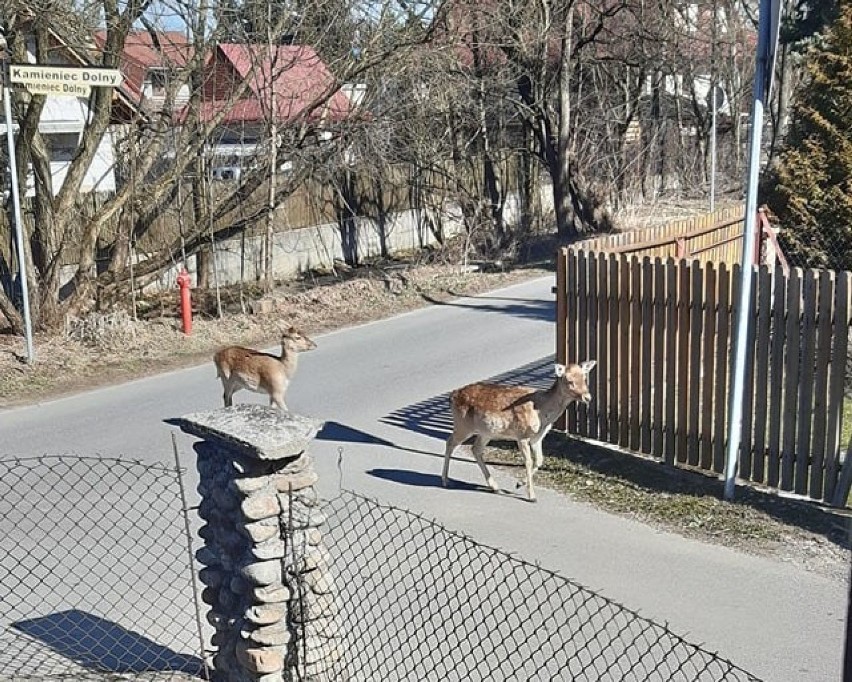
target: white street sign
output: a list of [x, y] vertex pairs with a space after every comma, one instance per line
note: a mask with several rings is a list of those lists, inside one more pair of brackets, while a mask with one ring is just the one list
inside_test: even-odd
[[122, 83], [123, 77], [118, 69], [61, 67], [30, 65], [17, 65], [13, 64], [9, 66], [10, 82], [24, 85], [31, 94], [38, 94], [55, 96], [84, 97], [89, 95], [92, 87], [117, 87]]

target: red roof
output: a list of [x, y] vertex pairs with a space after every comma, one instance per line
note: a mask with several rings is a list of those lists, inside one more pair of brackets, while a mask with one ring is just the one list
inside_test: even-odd
[[[230, 44], [220, 44], [208, 63], [213, 71], [212, 78], [231, 78], [233, 87], [238, 84], [238, 80], [247, 82], [247, 89], [239, 101], [234, 102], [231, 96], [232, 88], [213, 87], [215, 97], [205, 97], [200, 113], [201, 120], [209, 120], [224, 109], [228, 110], [222, 123], [256, 123], [268, 120], [270, 111], [270, 100], [274, 101], [274, 114], [278, 122], [290, 122], [304, 116], [310, 121], [326, 120], [339, 121], [351, 116], [354, 110], [353, 102], [338, 88], [336, 80], [313, 48], [293, 45], [277, 46]], [[234, 71], [230, 74], [220, 73], [228, 67]]]
[[[120, 67], [124, 77], [124, 86], [141, 98], [143, 85], [148, 69], [160, 67], [164, 68], [185, 66], [193, 54], [193, 49], [184, 33], [176, 31], [158, 32], [154, 35], [147, 31], [131, 31], [127, 35], [120, 63]], [[94, 37], [99, 48], [103, 48], [106, 40], [106, 31], [97, 31]]]

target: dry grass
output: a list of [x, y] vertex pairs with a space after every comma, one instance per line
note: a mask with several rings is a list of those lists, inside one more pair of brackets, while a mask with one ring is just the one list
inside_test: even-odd
[[[840, 581], [848, 579], [850, 553], [850, 510], [836, 510], [750, 488], [738, 488], [734, 504], [723, 501], [723, 481], [697, 472], [676, 469], [611, 448], [599, 446], [553, 433], [545, 441], [545, 463], [536, 475], [536, 485], [552, 489], [611, 513], [631, 518], [671, 532], [796, 564]], [[521, 481], [524, 475], [521, 455], [506, 443], [488, 450], [489, 460], [508, 469]]]

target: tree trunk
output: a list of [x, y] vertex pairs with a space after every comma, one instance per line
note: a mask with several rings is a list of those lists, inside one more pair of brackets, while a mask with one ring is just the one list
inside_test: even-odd
[[574, 8], [572, 3], [563, 26], [561, 42], [561, 56], [559, 64], [558, 135], [552, 160], [551, 174], [553, 181], [554, 206], [558, 233], [564, 239], [574, 240], [580, 235], [575, 221], [571, 191], [571, 167], [570, 150], [571, 128], [571, 58]]

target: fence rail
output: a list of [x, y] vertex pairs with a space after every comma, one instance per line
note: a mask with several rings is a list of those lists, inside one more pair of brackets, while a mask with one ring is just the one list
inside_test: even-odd
[[[571, 407], [564, 424], [570, 431], [662, 459], [668, 464], [683, 464], [718, 473], [723, 472], [728, 422], [728, 394], [734, 305], [741, 278], [740, 267], [719, 263], [642, 257], [562, 249], [558, 265], [558, 330], [557, 357], [562, 361], [594, 357], [600, 361], [592, 380], [595, 400], [590, 407]], [[846, 375], [852, 307], [850, 284], [852, 273], [793, 269], [788, 276], [763, 264], [748, 273], [753, 278], [752, 297], [748, 313], [753, 323], [749, 344], [739, 477], [820, 500], [845, 503], [848, 480], [838, 485], [841, 462]]]

